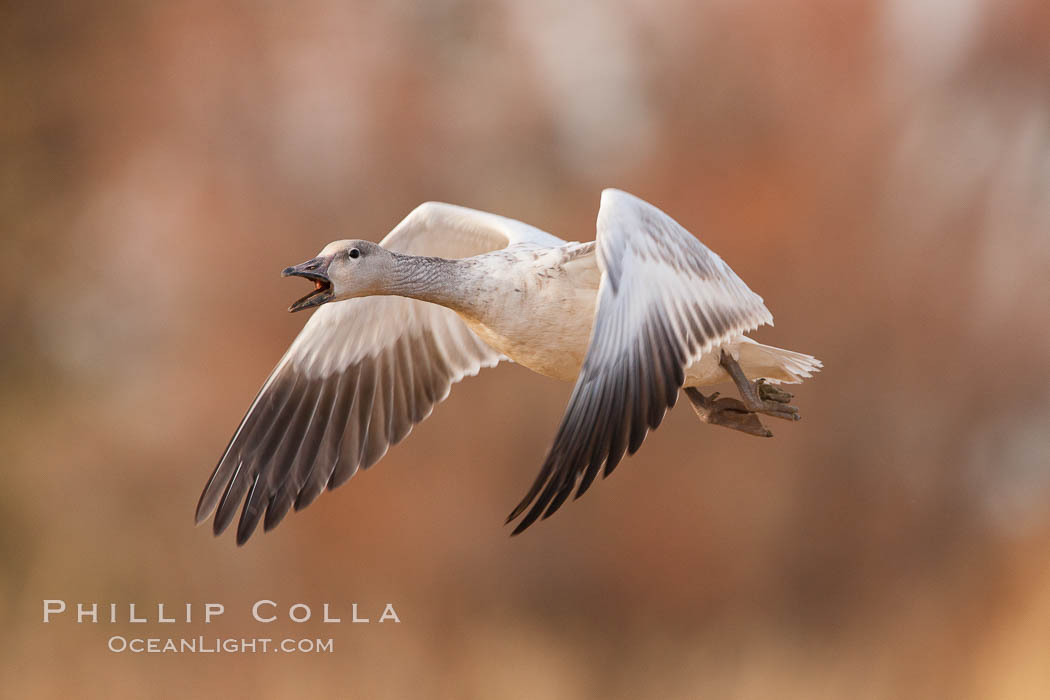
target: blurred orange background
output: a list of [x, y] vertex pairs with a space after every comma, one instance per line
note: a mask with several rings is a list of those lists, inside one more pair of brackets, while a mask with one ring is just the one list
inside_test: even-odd
[[[6, 697], [293, 696], [476, 698], [1050, 698], [1050, 111], [1050, 5], [1038, 0], [741, 1], [315, 2], [298, 3], [19, 3], [0, 9], [0, 188], [2, 441], [9, 465], [0, 498], [0, 681]], [[663, 208], [725, 258], [770, 307], [778, 323], [756, 339], [820, 356], [827, 369], [795, 392], [804, 418], [767, 442], [700, 424], [683, 400], [641, 451], [585, 497], [515, 540], [501, 522], [534, 478], [572, 388], [506, 365], [456, 386], [447, 402], [375, 467], [242, 548], [191, 523], [198, 493], [257, 388], [305, 320], [284, 310], [306, 288], [277, 274], [338, 237], [380, 238], [421, 200], [444, 200], [516, 217], [570, 240], [592, 240], [600, 188], [623, 187]], [[111, 635], [333, 637], [334, 654], [116, 654], [106, 648]], [[228, 612], [217, 625], [41, 622], [43, 599], [143, 605], [223, 602]], [[374, 617], [391, 601], [401, 624], [254, 624], [249, 611], [257, 599], [348, 609], [353, 601]]]

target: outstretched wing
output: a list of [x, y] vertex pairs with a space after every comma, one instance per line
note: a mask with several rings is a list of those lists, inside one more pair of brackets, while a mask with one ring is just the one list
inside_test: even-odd
[[[450, 309], [411, 299], [386, 295], [328, 303], [315, 312], [266, 381], [242, 421], [204, 489], [195, 514], [199, 524], [215, 510], [214, 533], [223, 533], [240, 509], [237, 542], [243, 544], [264, 516], [264, 529], [272, 529], [293, 506], [298, 510], [308, 505], [326, 488], [337, 488], [359, 470], [373, 465], [448, 395], [452, 384], [504, 359], [480, 339]], [[397, 252], [453, 258], [469, 257], [523, 242], [562, 246], [563, 241], [523, 223], [453, 205], [427, 203], [418, 207], [379, 244]]]
[[585, 360], [553, 444], [531, 489], [510, 515], [508, 522], [526, 513], [513, 532], [519, 534], [541, 516], [551, 516], [576, 487], [576, 498], [586, 491], [603, 465], [607, 477], [626, 453], [632, 454], [640, 447], [649, 429], [656, 429], [684, 381], [684, 368], [714, 347], [764, 323], [772, 323], [772, 317], [760, 298], [717, 256], [663, 211], [632, 195], [616, 190], [603, 190], [597, 224], [598, 261], [602, 274], [591, 338]]

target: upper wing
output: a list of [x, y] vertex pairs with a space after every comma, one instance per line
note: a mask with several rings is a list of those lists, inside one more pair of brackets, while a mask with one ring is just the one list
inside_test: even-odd
[[508, 518], [508, 523], [532, 506], [513, 532], [518, 535], [540, 516], [547, 517], [555, 512], [578, 484], [576, 498], [585, 493], [603, 464], [606, 477], [626, 453], [632, 454], [639, 448], [649, 429], [656, 429], [669, 406], [673, 406], [684, 380], [684, 369], [710, 349], [764, 323], [772, 323], [772, 317], [760, 298], [717, 256], [665, 213], [635, 196], [616, 190], [603, 190], [597, 224], [598, 264], [602, 271], [592, 335], [584, 362], [553, 444], [533, 486]]
[[[325, 487], [336, 488], [361, 468], [369, 468], [447, 396], [452, 383], [498, 363], [502, 357], [478, 338], [451, 309], [403, 297], [379, 296], [327, 303], [315, 312], [259, 391], [204, 489], [195, 514], [199, 524], [217, 508], [213, 530], [219, 535], [241, 510], [236, 541], [245, 543], [263, 517], [266, 531], [275, 526], [294, 504], [297, 511], [312, 502]], [[470, 257], [518, 243], [561, 245], [563, 241], [523, 223], [453, 205], [426, 203], [416, 208], [379, 244], [397, 252], [453, 258]]]

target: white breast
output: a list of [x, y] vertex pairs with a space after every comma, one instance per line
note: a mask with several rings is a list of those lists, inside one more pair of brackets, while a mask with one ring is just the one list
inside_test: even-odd
[[583, 362], [590, 336], [600, 276], [593, 253], [594, 244], [571, 244], [563, 248], [517, 251], [502, 251], [485, 257], [489, 283], [483, 291], [488, 299], [484, 306], [461, 314], [468, 326], [489, 345], [517, 363], [540, 374], [567, 381], [575, 379]]

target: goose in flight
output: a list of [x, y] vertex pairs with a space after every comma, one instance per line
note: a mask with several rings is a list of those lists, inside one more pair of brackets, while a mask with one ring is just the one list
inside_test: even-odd
[[[595, 242], [568, 242], [519, 221], [458, 206], [431, 202], [418, 206], [379, 243], [345, 239], [328, 244], [315, 258], [282, 272], [312, 281], [315, 289], [291, 305], [290, 311], [317, 309], [262, 386], [204, 488], [195, 513], [198, 525], [214, 511], [213, 532], [222, 534], [240, 511], [236, 542], [244, 544], [262, 520], [265, 531], [276, 526], [293, 506], [297, 511], [376, 462], [447, 396], [453, 383], [507, 359], [543, 375], [576, 383], [564, 415], [536, 480], [506, 522], [520, 518], [513, 535], [555, 512], [573, 491], [579, 498], [601, 471], [607, 477], [625, 455], [638, 451], [647, 433], [658, 426], [682, 388], [701, 421], [758, 436], [771, 437], [758, 415], [797, 420], [799, 413], [776, 383], [799, 383], [823, 366], [814, 357], [757, 343], [744, 334], [773, 319], [761, 300], [723, 261], [662, 210], [628, 193], [608, 188], [602, 192]], [[735, 382], [741, 399], [702, 394], [698, 388], [724, 381]]]

